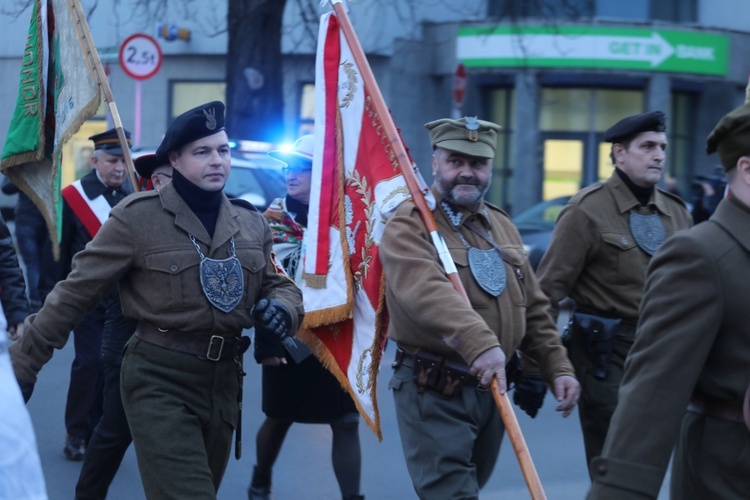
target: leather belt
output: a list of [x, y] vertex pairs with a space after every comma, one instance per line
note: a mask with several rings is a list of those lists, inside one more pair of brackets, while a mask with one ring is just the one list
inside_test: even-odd
[[693, 393], [686, 411], [735, 423], [744, 423], [743, 412], [743, 406], [741, 402], [729, 401], [708, 396], [698, 393]]
[[[434, 363], [435, 372], [440, 374], [443, 383], [447, 382], [446, 378], [450, 381], [454, 381], [470, 387], [477, 387], [480, 383], [476, 376], [470, 374], [469, 367], [462, 361], [456, 361], [419, 351], [416, 356], [406, 352], [402, 349], [398, 347], [392, 367], [394, 369], [402, 365], [412, 369], [414, 369], [415, 364], [421, 364]], [[424, 357], [420, 357], [420, 353], [428, 356]]]
[[162, 330], [150, 322], [140, 321], [134, 335], [145, 342], [178, 352], [194, 355], [203, 360], [216, 361], [237, 358], [246, 351], [250, 343], [249, 338], [235, 335], [227, 335], [205, 334], [193, 332], [185, 332], [174, 330]]

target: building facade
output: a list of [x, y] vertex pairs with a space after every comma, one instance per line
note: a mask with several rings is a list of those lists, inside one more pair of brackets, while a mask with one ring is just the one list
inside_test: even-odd
[[[705, 138], [719, 117], [743, 102], [750, 64], [750, 2], [743, 0], [492, 0], [449, 1], [445, 0], [387, 0], [351, 3], [350, 14], [382, 92], [415, 159], [429, 181], [431, 152], [423, 123], [443, 116], [475, 115], [502, 124], [494, 181], [487, 198], [514, 214], [542, 200], [568, 195], [611, 174], [609, 147], [602, 139], [604, 130], [625, 115], [655, 110], [665, 110], [669, 119], [668, 175], [676, 178], [683, 193], [688, 193], [696, 176], [712, 176], [718, 160], [705, 156]], [[100, 0], [88, 20], [103, 61], [108, 65], [111, 84], [125, 128], [137, 132], [136, 143], [145, 147], [157, 145], [172, 118], [196, 104], [224, 96], [226, 68], [225, 2], [217, 0], [195, 4], [171, 2], [163, 12], [127, 11], [134, 3]], [[284, 115], [286, 140], [310, 129], [313, 118], [314, 61], [317, 1], [301, 12], [299, 2], [289, 2], [284, 16]], [[0, 27], [6, 35], [0, 41], [0, 112], [0, 143], [2, 147], [15, 98], [28, 18], [27, 12], [16, 19], [0, 16]], [[158, 38], [164, 57], [159, 74], [138, 84], [120, 69], [116, 52], [127, 36], [140, 31]], [[87, 137], [108, 127], [103, 111], [72, 140], [66, 155], [68, 182], [86, 172]], [[170, 26], [190, 31], [190, 40], [167, 40]], [[465, 78], [455, 77], [460, 63], [465, 69]], [[463, 89], [464, 98], [456, 102], [456, 87]], [[245, 139], [240, 131], [229, 131], [232, 136]], [[236, 69], [252, 76], [252, 68]]]

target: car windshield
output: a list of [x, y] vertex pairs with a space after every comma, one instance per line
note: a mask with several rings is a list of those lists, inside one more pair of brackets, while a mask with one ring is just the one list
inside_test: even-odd
[[528, 230], [550, 230], [554, 227], [557, 217], [568, 201], [571, 198], [567, 196], [546, 201], [535, 205], [513, 218], [513, 222], [519, 229]]
[[280, 170], [278, 162], [270, 158], [260, 157], [251, 160], [233, 161], [231, 172], [224, 189], [228, 197], [246, 199], [256, 205], [258, 209], [263, 210], [276, 198], [283, 197], [286, 191], [285, 179]]

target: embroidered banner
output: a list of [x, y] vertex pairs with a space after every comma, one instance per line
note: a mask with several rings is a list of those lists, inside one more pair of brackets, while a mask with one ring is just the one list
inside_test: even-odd
[[0, 170], [15, 184], [32, 199], [46, 219], [57, 255], [60, 196], [59, 173], [62, 146], [99, 107], [100, 99], [99, 87], [80, 41], [72, 5], [68, 0], [35, 0], [32, 9], [30, 26], [23, 55], [18, 98], [11, 120], [0, 162]]

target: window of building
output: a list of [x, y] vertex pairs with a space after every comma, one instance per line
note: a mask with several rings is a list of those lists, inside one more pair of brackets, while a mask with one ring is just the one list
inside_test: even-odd
[[494, 163], [493, 181], [486, 196], [487, 200], [501, 207], [506, 210], [510, 210], [512, 184], [513, 180], [512, 151], [513, 118], [515, 114], [515, 105], [514, 92], [512, 88], [496, 88], [489, 92], [490, 115], [489, 120], [502, 126], [502, 129], [498, 135], [498, 140]]
[[609, 177], [612, 172], [612, 164], [609, 154], [612, 145], [603, 141], [603, 132], [623, 117], [644, 111], [644, 96], [641, 90], [548, 87], [541, 90], [540, 129], [542, 142], [544, 175], [542, 185], [542, 199], [547, 200], [576, 193], [580, 188]]
[[226, 83], [223, 81], [170, 81], [170, 91], [171, 95], [170, 104], [170, 122], [179, 115], [195, 107], [207, 102], [217, 100], [226, 102]]
[[697, 9], [696, 0], [651, 0], [651, 18], [653, 19], [683, 23], [688, 22], [697, 22]]
[[692, 152], [694, 148], [693, 131], [690, 124], [695, 123], [694, 112], [697, 106], [695, 94], [688, 92], [673, 92], [671, 98], [671, 107], [668, 117], [668, 123], [667, 128], [669, 144], [667, 152], [667, 175], [678, 180], [678, 186], [683, 197], [689, 201], [690, 185], [694, 169]]
[[305, 83], [301, 86], [299, 102], [299, 116], [298, 114], [299, 125], [298, 136], [306, 134], [310, 134], [314, 132], [315, 104], [315, 87], [314, 83]]
[[509, 19], [530, 17], [541, 18], [555, 18], [574, 19], [592, 17], [595, 10], [596, 0], [488, 0], [488, 16]]

